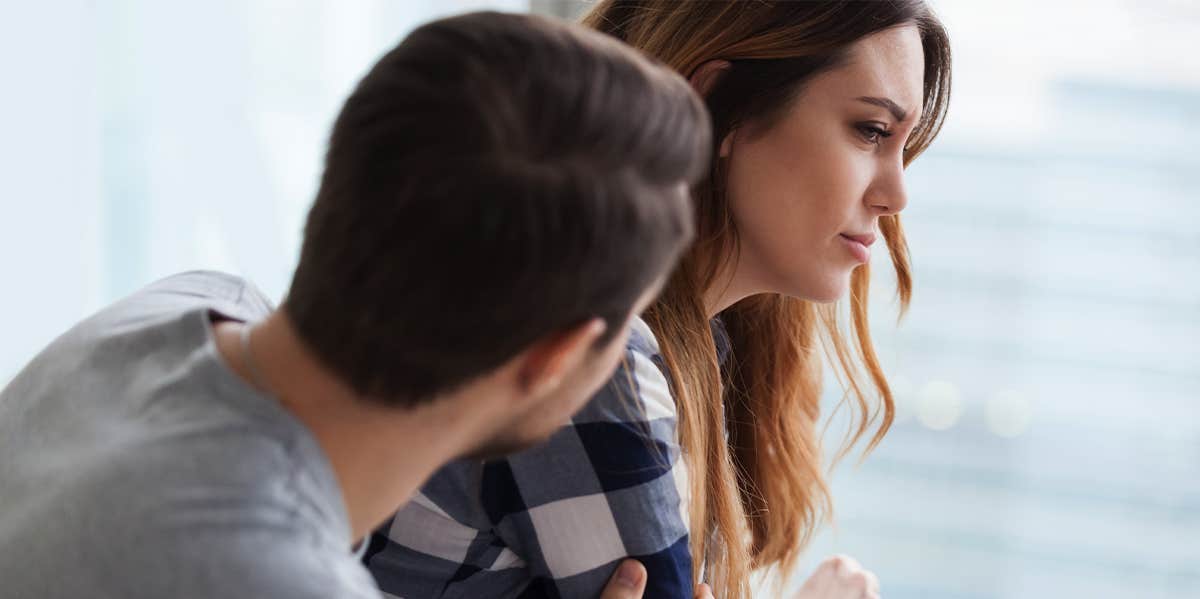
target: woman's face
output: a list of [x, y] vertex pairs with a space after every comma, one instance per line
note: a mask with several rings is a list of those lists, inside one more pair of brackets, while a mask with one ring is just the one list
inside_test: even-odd
[[722, 142], [721, 155], [728, 160], [728, 195], [739, 235], [740, 257], [728, 292], [742, 296], [769, 291], [819, 302], [831, 302], [846, 294], [853, 269], [869, 260], [871, 251], [886, 250], [885, 244], [870, 245], [879, 236], [878, 217], [900, 212], [907, 203], [903, 179], [903, 147], [921, 113], [923, 89], [923, 51], [915, 25], [893, 28], [859, 40], [852, 49], [848, 63], [813, 78], [770, 128], [760, 131], [735, 130]]

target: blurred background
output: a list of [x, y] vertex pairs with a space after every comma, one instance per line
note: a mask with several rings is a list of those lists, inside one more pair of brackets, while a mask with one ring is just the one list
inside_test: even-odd
[[[910, 203], [905, 215], [917, 278], [912, 311], [898, 327], [888, 269], [878, 268], [874, 332], [898, 395], [899, 419], [884, 443], [860, 466], [848, 459], [835, 473], [838, 525], [821, 533], [802, 569], [830, 552], [850, 553], [881, 576], [886, 598], [1200, 598], [1200, 237], [1193, 208], [1200, 209], [1200, 3], [1184, 0], [932, 1], [953, 37], [955, 90], [944, 135], [910, 170]], [[313, 197], [328, 129], [342, 100], [370, 64], [416, 24], [437, 17], [482, 7], [575, 17], [589, 6], [576, 0], [307, 0], [179, 2], [62, 0], [0, 3], [0, 165], [1, 387], [40, 348], [77, 319], [159, 277], [193, 268], [222, 269], [247, 276], [278, 301], [290, 278], [307, 206]]]

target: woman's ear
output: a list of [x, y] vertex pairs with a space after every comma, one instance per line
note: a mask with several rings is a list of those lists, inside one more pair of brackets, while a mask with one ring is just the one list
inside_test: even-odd
[[[694, 90], [702, 97], [706, 97], [732, 65], [728, 60], [713, 59], [702, 64], [690, 74], [689, 81]], [[731, 149], [733, 136], [735, 131], [730, 131], [721, 142], [718, 151], [719, 157], [724, 158], [729, 156]]]
[[712, 90], [723, 74], [729, 69], [731, 65], [729, 61], [716, 59], [705, 62], [695, 69], [689, 78], [689, 81], [694, 90], [702, 97], [706, 97]]

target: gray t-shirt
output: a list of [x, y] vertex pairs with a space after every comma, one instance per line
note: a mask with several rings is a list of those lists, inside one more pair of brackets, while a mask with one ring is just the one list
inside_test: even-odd
[[350, 552], [348, 516], [329, 461], [306, 428], [279, 404], [239, 379], [218, 355], [210, 325], [217, 319], [256, 321], [270, 312], [269, 302], [246, 281], [219, 273], [193, 272], [162, 280], [102, 311], [71, 329], [46, 348], [0, 393], [0, 598], [341, 598], [380, 597], [370, 576]]

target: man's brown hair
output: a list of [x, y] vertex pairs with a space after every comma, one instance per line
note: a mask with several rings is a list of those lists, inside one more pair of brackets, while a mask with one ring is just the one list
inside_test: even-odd
[[606, 319], [609, 338], [624, 322], [638, 297], [672, 267], [694, 230], [686, 186], [705, 170], [710, 146], [708, 118], [702, 104], [679, 75], [640, 56], [615, 40], [577, 26], [528, 15], [476, 13], [433, 22], [417, 29], [377, 63], [352, 93], [333, 127], [321, 186], [307, 222], [301, 256], [284, 308], [298, 332], [320, 359], [359, 393], [398, 405], [418, 404], [501, 365], [535, 341], [595, 317]]

